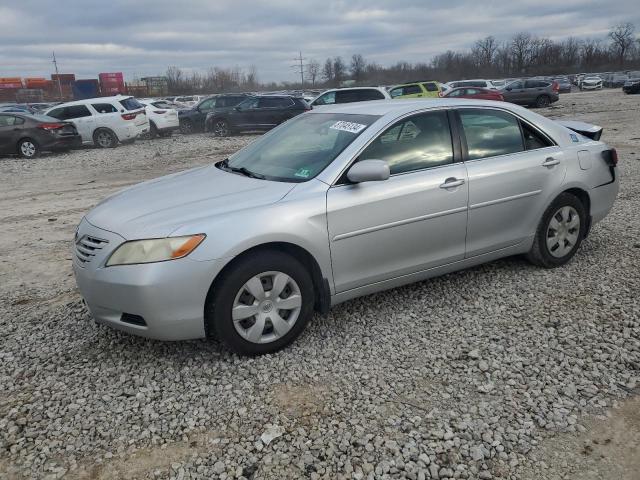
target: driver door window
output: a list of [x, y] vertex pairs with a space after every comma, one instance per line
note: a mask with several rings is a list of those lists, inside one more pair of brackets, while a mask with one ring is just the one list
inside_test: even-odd
[[360, 155], [359, 160], [372, 159], [385, 160], [388, 164], [392, 175], [404, 173], [453, 163], [453, 151], [451, 135], [446, 111], [424, 113], [413, 116], [399, 122], [388, 129], [368, 146]]

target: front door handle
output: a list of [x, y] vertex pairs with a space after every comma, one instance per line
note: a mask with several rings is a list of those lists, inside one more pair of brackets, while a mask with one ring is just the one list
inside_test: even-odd
[[464, 179], [458, 179], [454, 177], [451, 177], [446, 179], [444, 183], [443, 183], [438, 187], [445, 189], [454, 188], [462, 185], [466, 182], [465, 181]]
[[548, 157], [542, 165], [542, 166], [547, 167], [552, 167], [559, 164], [561, 162], [557, 159], [552, 158], [554, 157]]

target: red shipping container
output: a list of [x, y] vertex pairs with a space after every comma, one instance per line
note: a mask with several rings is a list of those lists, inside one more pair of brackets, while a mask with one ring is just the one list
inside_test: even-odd
[[19, 89], [23, 88], [23, 87], [22, 83], [0, 83], [0, 89], [7, 90]]
[[71, 85], [75, 80], [75, 74], [52, 74], [51, 76], [51, 80], [55, 82], [57, 85], [58, 81], [59, 80], [60, 85]]

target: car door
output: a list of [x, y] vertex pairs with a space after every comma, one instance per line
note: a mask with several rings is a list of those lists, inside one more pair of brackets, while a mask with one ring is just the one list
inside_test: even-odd
[[550, 201], [550, 197], [562, 184], [566, 170], [563, 152], [549, 137], [528, 123], [505, 110], [485, 108], [461, 108], [457, 111], [462, 136], [463, 152], [468, 175], [469, 199], [469, 210], [467, 231], [466, 256], [471, 257], [521, 243], [534, 233], [543, 210]]
[[231, 111], [232, 122], [234, 125], [244, 129], [251, 128], [255, 128], [259, 120], [258, 109], [258, 97], [249, 98], [239, 104], [235, 109]]
[[254, 114], [254, 119], [256, 127], [262, 129], [269, 129], [283, 122], [289, 113], [287, 106], [292, 106], [293, 102], [289, 99], [278, 97], [261, 97], [258, 102], [258, 107]]
[[15, 153], [17, 144], [16, 131], [17, 129], [19, 131], [20, 127], [15, 125], [16, 117], [12, 115], [0, 114], [0, 152]]
[[505, 89], [503, 95], [506, 101], [513, 103], [520, 104], [526, 104], [526, 93], [523, 81], [516, 81], [509, 84]]
[[341, 292], [425, 270], [464, 258], [468, 194], [466, 169], [463, 163], [456, 162], [447, 111], [442, 110], [408, 116], [392, 125], [370, 143], [355, 160], [376, 159], [387, 161], [392, 175], [385, 181], [351, 184], [343, 178], [327, 191], [327, 217], [334, 279], [336, 292]]
[[526, 80], [524, 85], [526, 93], [526, 103], [534, 103], [538, 97], [543, 94], [547, 93], [547, 89], [551, 83], [545, 81], [535, 80]]
[[214, 98], [209, 98], [201, 102], [196, 108], [196, 114], [191, 118], [194, 124], [198, 130], [203, 130], [206, 117], [208, 113], [212, 112], [216, 109], [216, 105], [217, 97], [212, 97]]

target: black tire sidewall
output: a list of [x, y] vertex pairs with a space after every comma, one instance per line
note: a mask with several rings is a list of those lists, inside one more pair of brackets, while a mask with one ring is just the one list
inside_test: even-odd
[[[583, 204], [576, 196], [569, 193], [561, 193], [551, 204], [545, 211], [537, 231], [532, 253], [542, 265], [547, 268], [555, 268], [566, 264], [571, 260], [578, 250], [585, 235], [587, 224], [587, 213]], [[564, 206], [568, 206], [572, 207], [577, 211], [580, 218], [580, 230], [577, 241], [574, 247], [568, 254], [563, 257], [554, 257], [549, 251], [546, 240], [547, 230], [552, 217], [558, 210]]]
[[[33, 159], [39, 156], [40, 152], [40, 147], [38, 143], [39, 142], [37, 142], [31, 138], [24, 138], [18, 142], [17, 148], [18, 154], [21, 158], [32, 159]], [[33, 144], [35, 148], [35, 153], [31, 156], [25, 156], [22, 152], [21, 147], [24, 142], [29, 142]]]
[[194, 132], [194, 128], [193, 123], [191, 120], [184, 120], [180, 125], [180, 129], [181, 133], [186, 134], [191, 134]]
[[536, 100], [536, 107], [539, 108], [544, 108], [550, 105], [550, 98], [545, 95], [540, 95]]
[[[298, 260], [287, 254], [274, 251], [267, 251], [250, 254], [240, 259], [216, 282], [216, 286], [209, 297], [205, 311], [205, 319], [209, 332], [223, 343], [229, 350], [242, 355], [258, 355], [275, 352], [292, 343], [302, 332], [313, 314], [314, 298], [313, 284], [310, 273]], [[295, 280], [300, 289], [302, 297], [302, 307], [295, 325], [285, 336], [273, 342], [266, 344], [255, 344], [244, 339], [235, 329], [231, 315], [231, 311], [235, 297], [244, 284], [252, 277], [266, 271], [280, 271], [288, 275]]]

